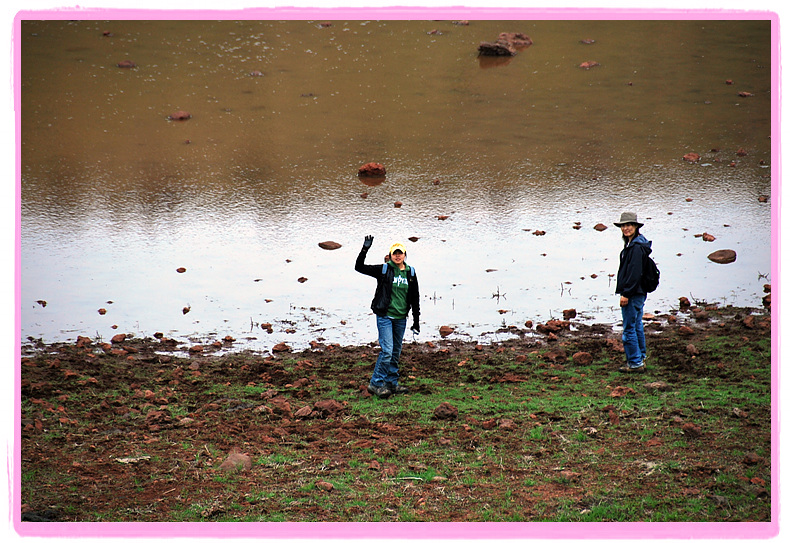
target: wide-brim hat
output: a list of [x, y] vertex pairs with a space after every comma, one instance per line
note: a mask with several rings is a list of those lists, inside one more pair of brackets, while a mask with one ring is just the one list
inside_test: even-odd
[[633, 223], [634, 224], [641, 228], [644, 224], [639, 222], [637, 218], [637, 214], [632, 212], [622, 212], [619, 222], [615, 222], [614, 224], [619, 227], [625, 224]]

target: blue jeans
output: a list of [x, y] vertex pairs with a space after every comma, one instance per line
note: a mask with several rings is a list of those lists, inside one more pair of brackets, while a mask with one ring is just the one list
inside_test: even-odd
[[381, 350], [374, 368], [370, 383], [376, 387], [381, 387], [386, 385], [397, 386], [399, 374], [399, 360], [402, 348], [402, 343], [408, 319], [394, 319], [387, 317], [381, 317], [377, 315], [378, 340]]
[[643, 312], [646, 296], [642, 294], [631, 296], [627, 305], [621, 308], [623, 323], [623, 332], [622, 337], [627, 363], [629, 367], [638, 367], [642, 365], [646, 356], [646, 347], [643, 324]]

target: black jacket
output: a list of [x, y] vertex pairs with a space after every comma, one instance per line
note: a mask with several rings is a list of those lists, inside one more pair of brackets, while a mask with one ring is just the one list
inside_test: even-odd
[[642, 287], [641, 282], [645, 258], [652, 252], [652, 242], [647, 240], [643, 235], [639, 234], [629, 243], [626, 243], [620, 254], [620, 265], [618, 270], [616, 288], [615, 293], [620, 294], [625, 297], [629, 298], [634, 295], [639, 294], [647, 294]]
[[[377, 278], [377, 287], [371, 305], [371, 310], [378, 316], [386, 316], [391, 300], [392, 285], [394, 277], [394, 271], [389, 264], [367, 265], [364, 262], [368, 249], [363, 247], [356, 260], [355, 270], [362, 274]], [[415, 325], [419, 323], [420, 312], [418, 279], [413, 267], [411, 267], [407, 277], [408, 282], [407, 305], [407, 311], [411, 310]]]

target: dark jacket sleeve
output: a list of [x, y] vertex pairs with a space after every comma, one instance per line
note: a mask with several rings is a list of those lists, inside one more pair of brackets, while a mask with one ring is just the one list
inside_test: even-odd
[[360, 252], [356, 260], [355, 266], [355, 270], [360, 273], [376, 278], [380, 275], [381, 265], [366, 265], [364, 262], [368, 252], [367, 248], [363, 247]]
[[644, 294], [641, 284], [644, 258], [646, 248], [640, 244], [633, 244], [632, 246], [624, 250], [617, 282], [617, 292], [623, 296], [629, 298], [637, 294]]
[[420, 313], [420, 301], [419, 284], [416, 272], [409, 285], [408, 296], [412, 314], [415, 323], [419, 323]]

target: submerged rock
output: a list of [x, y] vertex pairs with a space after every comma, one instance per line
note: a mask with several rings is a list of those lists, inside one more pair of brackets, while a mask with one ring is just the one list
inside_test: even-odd
[[526, 35], [522, 33], [508, 32], [501, 32], [495, 42], [481, 42], [478, 47], [478, 54], [484, 56], [512, 56], [516, 55], [518, 51], [532, 45], [532, 40]]
[[358, 173], [359, 177], [384, 177], [386, 174], [386, 169], [383, 164], [371, 162], [366, 164], [365, 164], [359, 168]]

